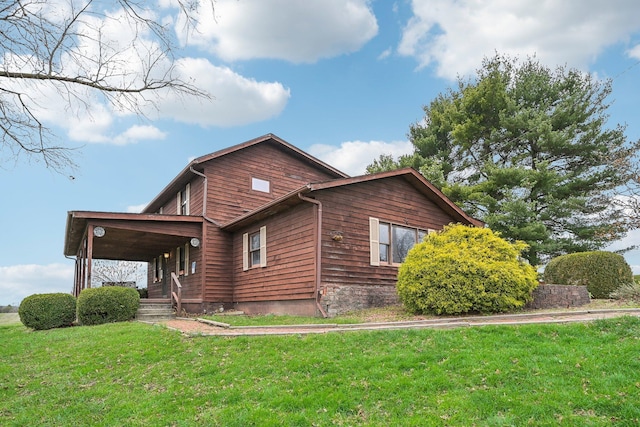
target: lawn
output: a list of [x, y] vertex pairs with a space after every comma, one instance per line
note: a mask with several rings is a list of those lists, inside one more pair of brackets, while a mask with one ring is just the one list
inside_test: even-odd
[[32, 332], [18, 324], [0, 325], [0, 425], [102, 426], [282, 426], [460, 426], [553, 425], [580, 426], [637, 425], [640, 421], [640, 318], [625, 317], [586, 324], [498, 326], [441, 330], [368, 331], [315, 335], [242, 337], [187, 337], [163, 327], [133, 322]]
[[[402, 305], [392, 305], [383, 307], [360, 310], [331, 318], [308, 317], [284, 315], [257, 315], [253, 316], [247, 315], [213, 314], [197, 316], [207, 319], [235, 326], [295, 325], [300, 324], [346, 324], [380, 322], [409, 321], [446, 317], [433, 315], [415, 315], [411, 313]], [[600, 310], [609, 309], [640, 308], [640, 303], [632, 300], [593, 299], [590, 304], [566, 309], [558, 308], [541, 310], [537, 309], [523, 309], [516, 312], [507, 314], [519, 314]]]

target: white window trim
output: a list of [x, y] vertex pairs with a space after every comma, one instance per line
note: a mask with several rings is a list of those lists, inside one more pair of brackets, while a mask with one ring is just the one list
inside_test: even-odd
[[[380, 257], [380, 232], [379, 228], [380, 220], [377, 218], [369, 217], [370, 254], [370, 266], [381, 266]], [[425, 231], [429, 234], [436, 231], [432, 229], [426, 229], [410, 226], [406, 226], [388, 221], [383, 221], [389, 224], [390, 233], [394, 225], [396, 225], [417, 230]], [[397, 266], [401, 264], [393, 261], [391, 262], [382, 264], [382, 265]], [[392, 249], [393, 242], [391, 241], [389, 252], [390, 259], [393, 260]], [[420, 243], [418, 239], [415, 244]]]
[[[242, 236], [243, 267], [243, 272], [258, 266], [250, 266], [249, 233], [244, 233]], [[259, 267], [267, 267], [267, 258], [266, 235], [266, 226], [262, 226], [259, 231], [260, 233], [260, 262]]]
[[380, 266], [380, 258], [379, 235], [379, 219], [371, 217], [369, 218], [370, 240], [370, 265], [375, 266]]
[[189, 274], [190, 268], [189, 261], [190, 247], [188, 243], [184, 246], [185, 255], [184, 258], [185, 259], [184, 266], [184, 276], [188, 276]]
[[[190, 215], [190, 184], [188, 182], [184, 188], [185, 198], [184, 202], [185, 206], [185, 211], [184, 215]], [[182, 203], [181, 196], [182, 188], [177, 194], [176, 198], [177, 204], [177, 215], [183, 215], [182, 210]]]
[[[179, 276], [188, 276], [189, 274], [188, 259], [189, 261], [189, 244], [185, 244], [185, 247], [180, 246], [176, 248], [176, 274]], [[185, 262], [184, 265], [184, 269], [180, 270], [180, 260], [182, 251], [184, 251], [184, 258]]]
[[177, 276], [181, 275], [180, 274], [180, 253], [181, 247], [177, 247], [176, 250], [175, 271]]
[[249, 235], [248, 233], [244, 233], [242, 238], [243, 244], [243, 271], [247, 271], [249, 268]]
[[271, 184], [269, 180], [267, 180], [255, 177], [251, 177], [251, 190], [269, 194], [271, 193]]
[[154, 283], [158, 281], [159, 279], [157, 272], [158, 272], [157, 263], [158, 259], [157, 258], [153, 258], [152, 266], [153, 272], [153, 281]]
[[264, 226], [260, 228], [260, 267], [266, 267], [267, 265], [266, 254], [266, 226]]

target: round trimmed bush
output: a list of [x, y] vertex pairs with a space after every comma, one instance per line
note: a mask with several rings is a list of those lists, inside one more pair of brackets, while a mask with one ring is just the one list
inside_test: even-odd
[[82, 290], [78, 298], [77, 309], [77, 316], [80, 323], [84, 325], [96, 325], [100, 324], [118, 322], [131, 320], [135, 317], [139, 304], [140, 299], [139, 294], [136, 289], [114, 286], [107, 286], [109, 287], [90, 288]]
[[27, 327], [37, 330], [44, 330], [62, 327], [71, 326], [75, 320], [76, 316], [76, 298], [70, 294], [64, 293], [49, 293], [47, 294], [34, 294], [23, 299], [18, 310], [20, 321]]
[[609, 298], [611, 294], [622, 286], [634, 282], [633, 272], [622, 255], [605, 251], [592, 251], [569, 254], [556, 257], [549, 262], [545, 269], [544, 276], [545, 282], [562, 285], [579, 285], [586, 286], [592, 298]]
[[404, 262], [399, 269], [397, 288], [400, 299], [409, 310], [415, 313], [451, 314], [504, 312], [519, 308], [532, 299], [531, 293], [537, 285], [537, 274], [534, 268], [522, 260], [520, 255], [527, 246], [522, 242], [510, 243], [489, 229], [458, 225], [446, 226], [443, 231], [429, 234], [422, 243], [415, 245], [409, 252]]

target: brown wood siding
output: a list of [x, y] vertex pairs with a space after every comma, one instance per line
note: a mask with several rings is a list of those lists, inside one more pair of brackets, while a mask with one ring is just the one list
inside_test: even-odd
[[[307, 299], [315, 296], [315, 254], [314, 237], [316, 232], [315, 221], [315, 207], [309, 203], [295, 207], [287, 212], [238, 231], [233, 238], [233, 256], [235, 287], [234, 302]], [[242, 237], [244, 233], [258, 232], [261, 226], [266, 226], [267, 246], [267, 266], [251, 268], [247, 271], [243, 271]]]
[[162, 298], [162, 286], [160, 282], [154, 282], [155, 274], [153, 267], [153, 259], [148, 263], [147, 276], [147, 282], [148, 298]]
[[[229, 154], [218, 159], [214, 159], [205, 165], [205, 173], [208, 177], [207, 216], [223, 223], [229, 221], [276, 199], [308, 183], [325, 181], [334, 178], [324, 170], [313, 167], [308, 163], [304, 162], [277, 148], [271, 144], [264, 143]], [[251, 177], [270, 181], [270, 193], [259, 192], [251, 189]]]
[[204, 301], [209, 302], [232, 302], [233, 292], [232, 267], [232, 238], [230, 234], [222, 231], [216, 226], [212, 224], [207, 224], [206, 229], [206, 236], [205, 249], [206, 255], [205, 278]]
[[[202, 299], [202, 276], [201, 249], [189, 246], [189, 253], [188, 266], [184, 266], [188, 269], [187, 274], [178, 275], [178, 279], [182, 287], [182, 299]], [[162, 298], [162, 281], [154, 282], [153, 260], [148, 261], [147, 284], [149, 298]], [[167, 286], [167, 297], [170, 297], [171, 287], [171, 272], [176, 273], [176, 260], [177, 248], [171, 248], [169, 259], [162, 259], [166, 264], [164, 271], [165, 276], [163, 280], [166, 280]], [[194, 261], [196, 262], [196, 268], [195, 273], [192, 273], [191, 266]], [[176, 290], [174, 285], [174, 292]]]
[[[384, 222], [389, 222], [416, 228], [438, 230], [453, 220], [450, 216], [401, 178], [399, 177], [382, 181], [372, 181], [321, 191], [314, 195], [323, 203], [322, 270], [322, 284], [336, 283], [343, 285], [395, 285], [398, 267], [392, 265], [370, 266], [369, 217], [374, 217]], [[331, 237], [336, 231], [342, 234], [342, 241], [334, 241]]]
[[[189, 182], [190, 187], [189, 206], [189, 214], [197, 216], [202, 215], [204, 187], [204, 178], [192, 173], [193, 178]], [[178, 213], [177, 208], [177, 202], [178, 192], [177, 191], [165, 195], [166, 199], [162, 206], [162, 213], [168, 215], [174, 215]], [[185, 188], [186, 184], [179, 189]]]
[[[179, 275], [178, 279], [182, 287], [182, 299], [202, 299], [201, 276], [201, 266], [199, 261], [201, 254], [200, 248], [196, 248], [189, 246], [189, 254], [188, 265], [185, 265], [185, 274]], [[172, 257], [168, 260], [169, 271], [175, 272], [178, 275], [176, 263], [176, 257], [177, 251], [175, 248], [172, 252]], [[192, 273], [191, 266], [194, 261], [196, 262], [196, 268], [195, 273]]]
[[202, 215], [203, 208], [204, 182], [204, 178], [201, 177], [194, 174], [194, 178], [190, 181], [190, 193], [189, 210], [189, 214], [194, 216], [198, 216]]

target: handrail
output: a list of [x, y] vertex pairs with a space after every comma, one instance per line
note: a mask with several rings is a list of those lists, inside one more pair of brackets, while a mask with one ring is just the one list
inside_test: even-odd
[[[178, 316], [180, 316], [182, 312], [182, 306], [181, 308], [182, 300], [182, 286], [175, 272], [171, 272], [171, 304], [173, 305], [174, 298], [176, 302], [176, 311]], [[177, 295], [174, 291], [174, 281], [177, 289]]]

